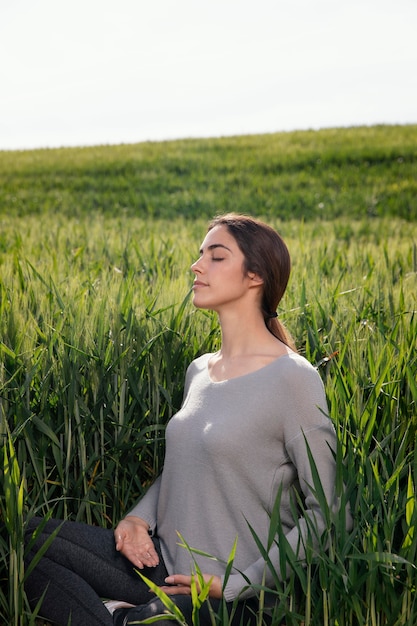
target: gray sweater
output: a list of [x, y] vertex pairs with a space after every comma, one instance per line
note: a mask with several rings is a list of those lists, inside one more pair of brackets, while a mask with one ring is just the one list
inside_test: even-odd
[[[166, 426], [166, 455], [162, 474], [130, 513], [146, 520], [160, 539], [163, 557], [169, 573], [189, 574], [195, 569], [193, 558], [203, 573], [224, 576], [227, 560], [237, 536], [237, 547], [233, 570], [223, 592], [227, 601], [256, 594], [248, 585], [273, 584], [272, 576], [263, 559], [250, 530], [251, 525], [263, 546], [267, 545], [271, 511], [280, 488], [282, 489], [280, 515], [287, 539], [300, 558], [304, 558], [303, 535], [307, 536], [305, 517], [295, 522], [291, 508], [294, 487], [300, 486], [308, 516], [315, 518], [319, 528], [324, 528], [321, 512], [314, 494], [312, 473], [306, 447], [306, 439], [313, 455], [328, 502], [332, 508], [337, 505], [335, 497], [335, 463], [331, 449], [335, 449], [335, 432], [327, 413], [327, 406], [322, 382], [316, 370], [302, 356], [294, 354], [283, 356], [254, 372], [222, 382], [213, 382], [208, 375], [208, 361], [211, 355], [206, 354], [192, 362], [187, 371], [183, 405]], [[285, 579], [286, 573], [280, 573], [279, 547], [275, 542], [270, 551], [270, 557], [276, 571]], [[190, 547], [211, 555], [214, 559], [192, 553], [180, 546], [179, 533]]]

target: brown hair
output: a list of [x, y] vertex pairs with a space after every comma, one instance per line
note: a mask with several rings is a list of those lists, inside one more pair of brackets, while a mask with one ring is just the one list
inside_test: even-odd
[[294, 343], [290, 335], [283, 325], [276, 317], [276, 310], [286, 289], [290, 275], [291, 263], [289, 252], [285, 243], [279, 234], [271, 227], [259, 220], [245, 215], [231, 213], [215, 217], [209, 224], [208, 231], [218, 225], [224, 225], [236, 241], [245, 258], [245, 272], [254, 272], [263, 279], [263, 291], [261, 305], [266, 327], [271, 333], [288, 346], [295, 350]]

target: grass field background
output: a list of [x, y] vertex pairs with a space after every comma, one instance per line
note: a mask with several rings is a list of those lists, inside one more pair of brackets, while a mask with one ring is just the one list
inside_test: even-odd
[[200, 216], [211, 216], [213, 212], [233, 210], [283, 219], [331, 219], [342, 216], [360, 218], [388, 215], [411, 220], [416, 220], [416, 126], [386, 126], [285, 133], [214, 139], [177, 141], [106, 147], [18, 152], [0, 152], [0, 209], [21, 216], [49, 211], [72, 217], [99, 211], [106, 215], [176, 218], [180, 215], [193, 219]]
[[185, 369], [194, 356], [218, 346], [219, 337], [216, 317], [193, 309], [188, 299], [193, 276], [188, 268], [197, 255], [209, 216], [232, 209], [263, 217], [283, 234], [293, 258], [292, 278], [279, 313], [294, 337], [300, 352], [316, 365], [325, 383], [329, 408], [339, 436], [338, 466], [354, 516], [354, 529], [347, 534], [341, 518], [331, 520], [326, 550], [309, 556], [306, 569], [294, 562], [289, 582], [278, 587], [276, 619], [285, 618], [286, 624], [415, 626], [417, 620], [416, 589], [417, 509], [415, 505], [417, 397], [416, 316], [417, 281], [417, 126], [385, 126], [258, 136], [20, 152], [0, 152], [0, 433], [2, 440], [0, 503], [0, 624], [33, 624], [25, 599], [22, 535], [28, 516], [48, 513], [110, 527], [128, 510], [161, 469], [164, 451], [164, 429], [168, 418], [180, 407]]

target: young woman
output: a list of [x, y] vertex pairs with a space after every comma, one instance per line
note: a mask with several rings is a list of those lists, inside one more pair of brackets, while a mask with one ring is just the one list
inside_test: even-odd
[[[275, 313], [286, 288], [290, 272], [290, 256], [281, 237], [266, 224], [246, 216], [231, 214], [213, 219], [201, 247], [199, 257], [191, 268], [194, 274], [193, 303], [198, 308], [217, 311], [222, 339], [220, 351], [197, 358], [188, 368], [182, 407], [169, 423], [166, 432], [166, 454], [163, 473], [113, 532], [67, 521], [28, 580], [27, 593], [33, 606], [45, 592], [41, 614], [63, 626], [71, 616], [73, 626], [124, 625], [164, 612], [164, 605], [135, 572], [136, 567], [170, 596], [191, 624], [192, 614], [191, 587], [196, 566], [210, 584], [209, 604], [217, 612], [224, 602], [229, 612], [236, 610], [233, 623], [255, 621], [259, 585], [273, 585], [273, 577], [253, 537], [251, 527], [263, 545], [267, 546], [271, 511], [280, 493], [280, 518], [288, 542], [300, 560], [304, 557], [303, 543], [308, 534], [307, 516], [322, 530], [325, 522], [314, 492], [308, 447], [312, 453], [329, 506], [336, 507], [334, 450], [336, 434], [328, 417], [323, 385], [315, 369], [297, 352]], [[116, 609], [112, 616], [101, 600], [104, 596], [135, 605]], [[285, 579], [286, 572], [280, 573], [280, 549], [276, 542], [268, 553], [274, 569]], [[305, 503], [303, 517], [294, 520], [295, 492], [297, 488]], [[200, 624], [212, 624], [207, 601], [200, 611]], [[237, 539], [236, 551], [231, 574], [225, 578], [227, 560]], [[35, 549], [59, 522], [50, 522]]]

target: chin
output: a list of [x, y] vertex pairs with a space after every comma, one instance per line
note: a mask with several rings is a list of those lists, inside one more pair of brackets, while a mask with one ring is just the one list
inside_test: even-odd
[[195, 308], [203, 310], [213, 310], [210, 306], [198, 301], [198, 298], [194, 298], [193, 300], [193, 304], [195, 307]]

